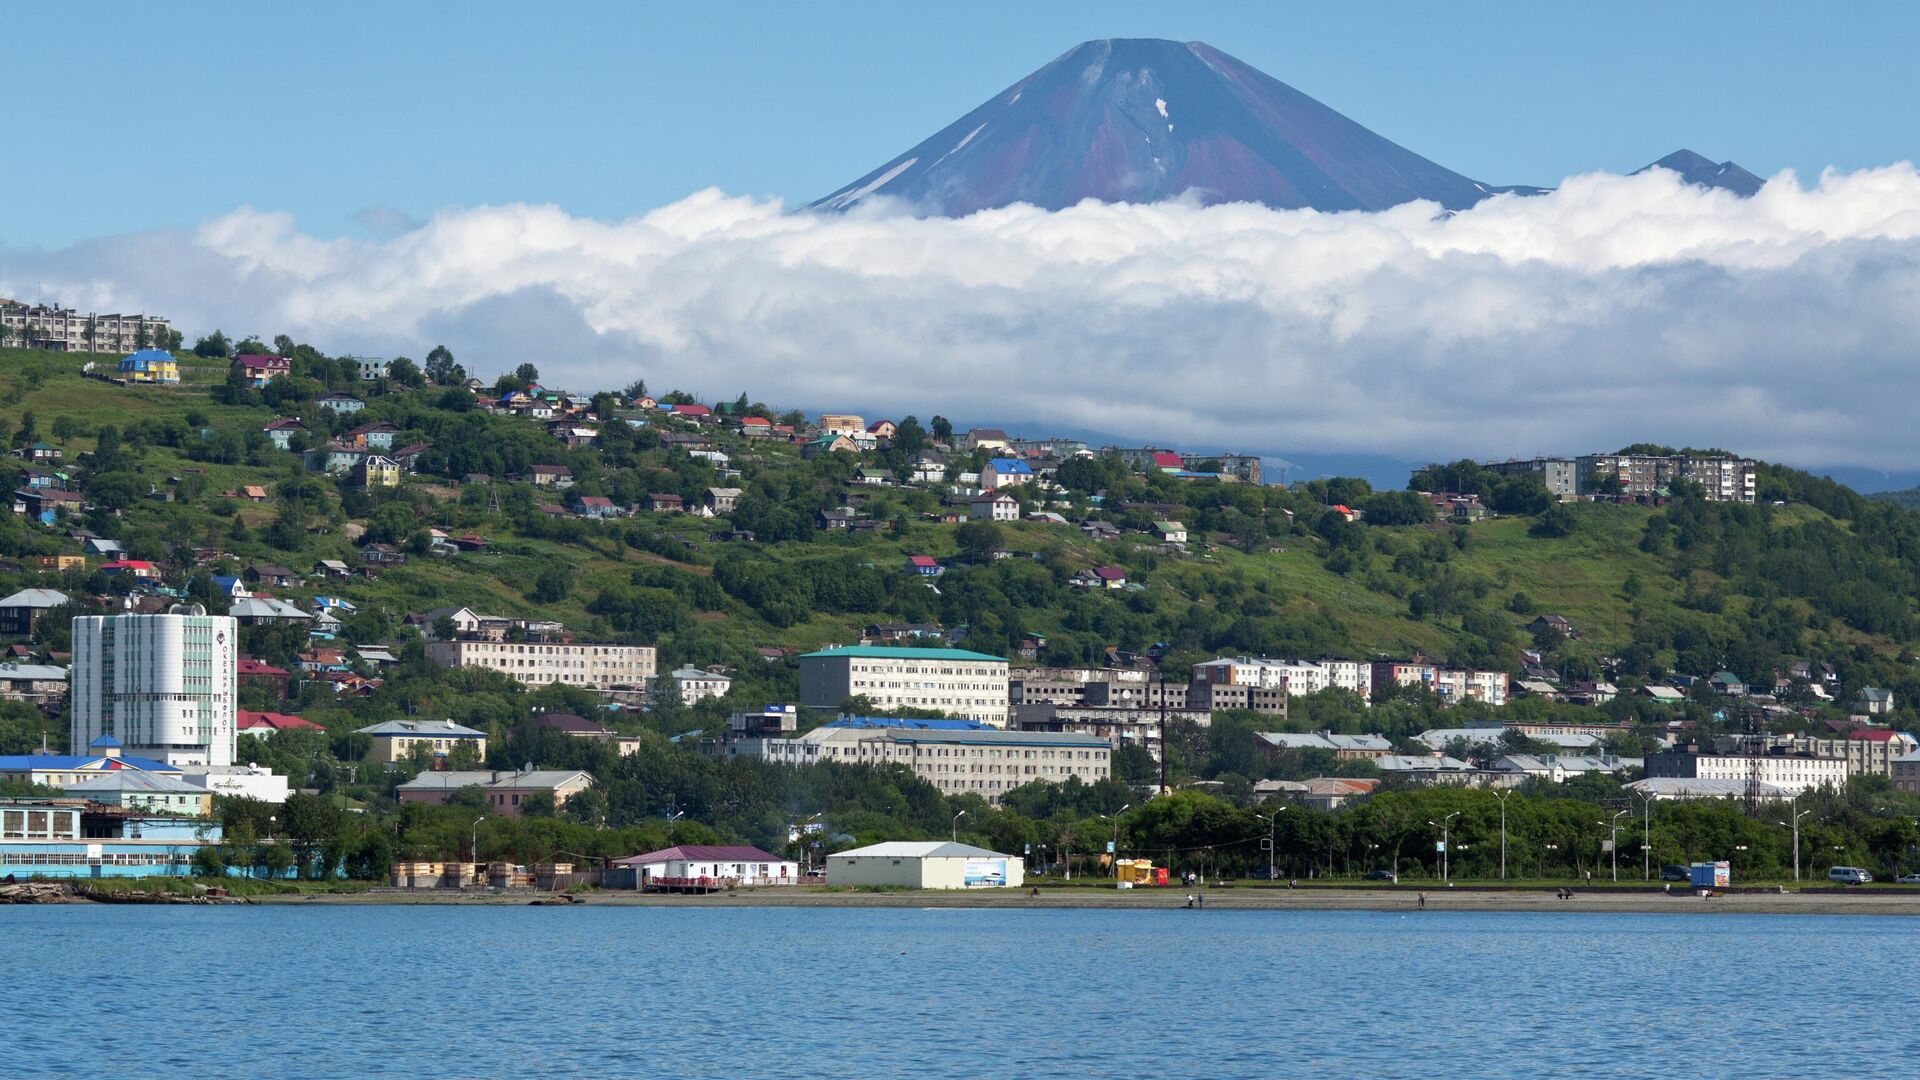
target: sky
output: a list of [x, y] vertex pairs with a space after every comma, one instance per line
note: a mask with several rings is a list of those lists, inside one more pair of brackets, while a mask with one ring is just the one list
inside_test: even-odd
[[[0, 167], [0, 295], [169, 314], [187, 332], [290, 333], [332, 352], [420, 353], [442, 341], [484, 375], [528, 360], [584, 389], [639, 377], [729, 399], [742, 390], [781, 404], [929, 414], [1287, 456], [1405, 459], [1590, 451], [1642, 440], [1720, 446], [1802, 464], [1906, 475], [1920, 448], [1898, 406], [1920, 394], [1920, 181], [1906, 165], [1920, 141], [1920, 93], [1905, 45], [1920, 36], [1920, 7], [1828, 4], [1473, 5], [1101, 4], [807, 5], [258, 5], [181, 3], [163, 20], [132, 4], [25, 3], [9, 8], [9, 25], [86, 49], [10, 51], [0, 81], [11, 116], [46, 118], [35, 152]], [[829, 221], [787, 213], [877, 166], [1082, 40], [1116, 35], [1208, 41], [1442, 165], [1493, 184], [1563, 185], [1541, 200], [1497, 200], [1445, 221], [1415, 207], [1338, 217], [1246, 207], [1083, 207], [1052, 216], [1013, 209], [952, 223], [878, 214]], [[1625, 173], [1682, 146], [1781, 180], [1751, 202], [1677, 187], [1661, 176], [1561, 181], [1600, 170]]]

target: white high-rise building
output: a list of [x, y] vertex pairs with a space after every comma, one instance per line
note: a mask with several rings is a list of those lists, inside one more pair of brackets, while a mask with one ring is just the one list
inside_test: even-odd
[[124, 745], [124, 753], [182, 766], [231, 766], [235, 761], [237, 625], [232, 617], [207, 615], [200, 605], [181, 605], [166, 614], [134, 614], [76, 617], [72, 622], [71, 745], [77, 753], [103, 734], [111, 734]]

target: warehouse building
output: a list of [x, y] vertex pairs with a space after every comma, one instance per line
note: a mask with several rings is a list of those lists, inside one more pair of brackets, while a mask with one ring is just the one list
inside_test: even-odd
[[876, 844], [827, 856], [827, 884], [838, 886], [890, 886], [920, 889], [947, 889], [1020, 887], [1024, 881], [1024, 859], [960, 843], [932, 841], [901, 841]]

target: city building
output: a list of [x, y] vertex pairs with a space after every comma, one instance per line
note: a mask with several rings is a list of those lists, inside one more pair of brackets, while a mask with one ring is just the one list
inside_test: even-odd
[[1210, 726], [1211, 714], [1205, 710], [1173, 709], [1038, 702], [1011, 706], [1010, 725], [1011, 730], [1027, 732], [1056, 732], [1104, 738], [1115, 752], [1126, 746], [1137, 746], [1147, 751], [1156, 761], [1160, 758], [1163, 723], [1184, 722], [1203, 727]]
[[455, 792], [468, 787], [479, 788], [491, 814], [509, 818], [521, 816], [523, 803], [533, 796], [543, 794], [551, 796], [554, 809], [559, 809], [574, 795], [592, 786], [593, 778], [589, 773], [578, 770], [527, 770], [517, 771], [451, 770], [447, 771], [426, 771], [397, 786], [396, 795], [403, 802], [445, 804]]
[[22, 701], [41, 706], [56, 706], [68, 697], [68, 669], [53, 665], [8, 662], [0, 664], [0, 699]]
[[1020, 504], [1016, 498], [1003, 492], [992, 492], [971, 497], [966, 500], [969, 520], [988, 520], [998, 522], [1014, 522], [1019, 520], [1020, 512]]
[[1890, 773], [1893, 785], [1896, 789], [1911, 794], [1920, 794], [1920, 752], [1913, 752], [1893, 760], [1890, 765]]
[[0, 877], [74, 878], [184, 876], [192, 874], [194, 857], [200, 849], [218, 845], [222, 838], [219, 822], [200, 817], [164, 814], [97, 804], [70, 798], [0, 798]]
[[249, 387], [255, 389], [263, 388], [275, 378], [291, 377], [291, 361], [287, 357], [262, 354], [242, 354], [233, 358], [229, 368], [238, 370], [242, 381]]
[[269, 804], [285, 803], [291, 791], [288, 778], [260, 765], [245, 764], [229, 766], [191, 766], [183, 768], [179, 775], [183, 781], [214, 794], [232, 797], [242, 797]]
[[980, 487], [989, 491], [1030, 482], [1034, 478], [1032, 468], [1023, 460], [1008, 458], [993, 458], [980, 471]]
[[485, 733], [449, 720], [407, 720], [387, 721], [358, 729], [356, 733], [369, 736], [372, 741], [370, 760], [389, 765], [408, 759], [415, 745], [422, 746], [434, 758], [446, 757], [456, 746], [465, 744], [473, 747], [476, 760], [485, 757], [488, 737]]
[[1374, 759], [1390, 755], [1394, 752], [1392, 741], [1385, 736], [1374, 734], [1349, 735], [1323, 731], [1315, 733], [1257, 732], [1253, 735], [1257, 745], [1270, 753], [1309, 751], [1326, 751], [1339, 760]]
[[893, 841], [866, 846], [828, 855], [826, 862], [826, 882], [836, 886], [872, 886], [916, 889], [1013, 888], [1024, 884], [1024, 859], [962, 843], [933, 841]]
[[786, 886], [800, 883], [799, 863], [751, 846], [739, 845], [677, 845], [672, 847], [613, 860], [610, 866], [630, 868], [633, 873], [633, 887], [642, 891], [681, 888], [723, 888], [737, 886]]
[[280, 732], [304, 730], [325, 731], [322, 726], [298, 716], [267, 711], [238, 710], [237, 715], [237, 730], [240, 735], [267, 736]]
[[1536, 457], [1529, 459], [1519, 459], [1484, 463], [1483, 467], [1492, 472], [1505, 476], [1537, 474], [1550, 494], [1560, 500], [1571, 500], [1580, 493], [1579, 472], [1576, 462], [1569, 458], [1554, 458]]
[[[1669, 777], [1650, 777], [1623, 785], [1627, 790], [1644, 795], [1655, 801], [1706, 799], [1743, 800], [1748, 793], [1746, 780]], [[1759, 795], [1761, 799], [1768, 801], [1785, 801], [1795, 797], [1795, 793], [1773, 784], [1761, 783]]]
[[122, 769], [107, 771], [101, 775], [66, 785], [62, 792], [69, 797], [83, 798], [91, 803], [183, 817], [205, 817], [211, 813], [212, 793], [206, 789], [189, 783], [176, 774]]
[[176, 605], [167, 613], [74, 617], [72, 624], [72, 642], [70, 746], [87, 746], [103, 734], [116, 737], [130, 756], [147, 757], [178, 766], [225, 766], [235, 764], [238, 625], [232, 617], [208, 615], [200, 605]]
[[1591, 454], [1575, 458], [1579, 494], [1604, 495], [1615, 489], [1621, 498], [1642, 499], [1666, 496], [1674, 480], [1686, 480], [1699, 486], [1708, 501], [1756, 502], [1757, 466], [1754, 461], [1722, 455]]
[[1824, 757], [1774, 748], [1763, 754], [1741, 753], [1718, 753], [1695, 746], [1684, 746], [1648, 755], [1645, 762], [1648, 779], [1665, 777], [1746, 782], [1756, 771], [1761, 784], [1779, 788], [1792, 797], [1818, 787], [1844, 788], [1850, 772], [1849, 760], [1839, 757]]
[[1505, 671], [1475, 671], [1445, 668], [1417, 659], [1410, 661], [1386, 661], [1373, 663], [1373, 678], [1374, 685], [1419, 686], [1448, 703], [1473, 700], [1496, 706], [1506, 705], [1509, 697], [1509, 677]]
[[668, 675], [673, 698], [683, 704], [690, 705], [704, 699], [724, 697], [730, 689], [732, 680], [730, 676], [689, 666], [679, 667]]
[[119, 770], [132, 770], [178, 774], [180, 770], [163, 762], [123, 755], [119, 740], [104, 735], [95, 739], [84, 754], [52, 754], [0, 755], [0, 782], [10, 781], [55, 788], [61, 788]]
[[30, 588], [17, 591], [0, 600], [0, 635], [30, 636], [41, 616], [53, 609], [67, 605], [72, 601], [65, 593], [51, 589]]
[[538, 686], [557, 683], [598, 691], [645, 687], [655, 674], [656, 652], [653, 647], [534, 639], [519, 641], [490, 640], [478, 637], [428, 641], [424, 647], [429, 660], [440, 665], [482, 667], [501, 672], [528, 686]]
[[1111, 776], [1111, 743], [1105, 737], [1037, 731], [1004, 731], [967, 721], [844, 717], [793, 739], [766, 739], [760, 748], [767, 760], [776, 764], [803, 765], [830, 762], [843, 764], [904, 765], [948, 795], [972, 793], [996, 805], [1005, 792], [1032, 782], [1060, 783], [1075, 777], [1090, 784]]
[[174, 344], [169, 320], [160, 316], [84, 313], [58, 305], [30, 305], [0, 299], [0, 327], [6, 331], [4, 343], [21, 347], [47, 349], [56, 351], [122, 354], [154, 346], [169, 348]]
[[837, 710], [848, 698], [863, 697], [880, 710], [913, 709], [934, 710], [1001, 728], [1007, 722], [1009, 662], [1003, 658], [962, 650], [876, 646], [858, 646], [820, 650], [799, 656], [801, 706]]
[[1347, 690], [1370, 702], [1375, 678], [1374, 667], [1366, 661], [1326, 658], [1314, 660], [1282, 660], [1240, 657], [1218, 659], [1197, 664], [1190, 670], [1193, 687], [1244, 686], [1283, 691], [1289, 696], [1305, 696], [1329, 689]]

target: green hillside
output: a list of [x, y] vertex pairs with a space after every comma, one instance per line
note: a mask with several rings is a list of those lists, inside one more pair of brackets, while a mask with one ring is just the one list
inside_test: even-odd
[[[1544, 644], [1576, 672], [1617, 657], [1627, 677], [1731, 668], [1758, 682], [1785, 656], [1870, 666], [1873, 678], [1893, 682], [1916, 613], [1913, 559], [1880, 530], [1862, 544], [1854, 519], [1911, 523], [1909, 515], [1799, 474], [1769, 468], [1767, 483], [1792, 498], [1785, 507], [1583, 505], [1555, 510], [1554, 529], [1534, 515], [1506, 516], [1465, 526], [1348, 524], [1325, 512], [1329, 501], [1373, 506], [1369, 521], [1405, 520], [1407, 499], [1344, 480], [1284, 490], [1100, 470], [1052, 508], [1072, 522], [1093, 515], [1134, 531], [1176, 511], [1195, 533], [1187, 555], [1167, 554], [1143, 531], [1095, 542], [1073, 524], [958, 525], [928, 519], [943, 508], [935, 490], [851, 484], [855, 468], [899, 468], [903, 452], [803, 458], [796, 447], [657, 417], [639, 430], [609, 423], [599, 448], [569, 449], [531, 420], [476, 413], [464, 389], [355, 384], [319, 361], [277, 394], [228, 389], [225, 363], [182, 355], [187, 384], [177, 388], [118, 386], [79, 375], [83, 357], [0, 349], [0, 429], [14, 446], [48, 441], [97, 509], [77, 524], [122, 541], [133, 556], [165, 563], [168, 584], [189, 589], [196, 548], [217, 548], [232, 556], [209, 571], [273, 562], [304, 572], [322, 557], [357, 563], [356, 539], [398, 544], [413, 554], [377, 579], [326, 583], [321, 591], [348, 597], [362, 610], [348, 630], [358, 644], [393, 638], [405, 613], [460, 603], [497, 614], [557, 617], [584, 635], [660, 644], [664, 662], [756, 666], [760, 646], [808, 647], [852, 640], [867, 623], [890, 621], [965, 626], [971, 646], [1009, 652], [1032, 636], [1046, 639], [1040, 661], [1096, 662], [1108, 646], [1136, 652], [1161, 644], [1177, 663], [1218, 653], [1412, 655], [1511, 670], [1536, 614], [1565, 615], [1578, 640]], [[549, 517], [536, 506], [568, 497], [507, 480], [535, 463], [566, 464], [579, 482], [571, 494], [604, 494], [623, 507], [666, 492], [696, 503], [720, 478], [711, 464], [660, 444], [663, 432], [700, 431], [740, 469], [741, 507], [730, 519], [647, 513], [608, 522]], [[259, 428], [280, 415], [300, 417], [316, 441], [370, 419], [397, 423], [396, 445], [430, 443], [415, 474], [393, 492], [353, 491], [269, 443]], [[0, 585], [61, 584], [22, 557], [78, 550], [63, 529], [9, 520], [0, 530], [5, 555], [24, 565]], [[816, 529], [813, 514], [854, 501], [880, 527], [854, 534]], [[426, 555], [426, 528], [485, 537], [487, 550], [445, 557]], [[1066, 584], [1074, 572], [1099, 564], [1125, 568], [1127, 590], [1088, 590]], [[314, 407], [310, 397], [330, 386], [362, 392], [368, 409], [347, 418]], [[1809, 545], [1824, 545], [1830, 581], [1791, 581]], [[903, 569], [915, 553], [943, 559], [951, 568], [931, 587]], [[65, 585], [104, 596], [114, 588], [97, 573], [66, 572]], [[250, 484], [269, 489], [266, 503], [228, 496]], [[719, 539], [734, 526], [755, 531], [758, 543]], [[284, 661], [295, 643], [266, 641], [265, 654]], [[1769, 561], [1791, 564], [1785, 577], [1763, 571]]]

